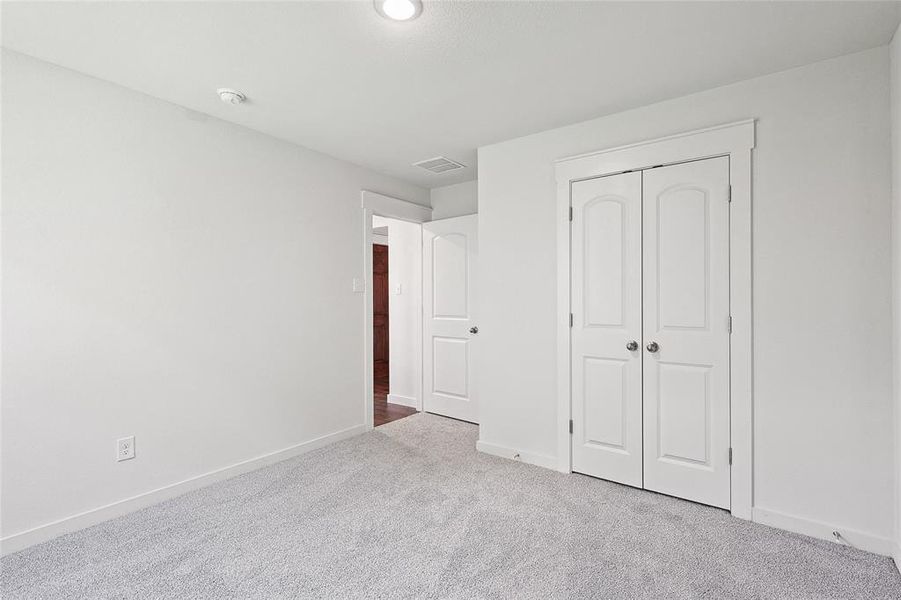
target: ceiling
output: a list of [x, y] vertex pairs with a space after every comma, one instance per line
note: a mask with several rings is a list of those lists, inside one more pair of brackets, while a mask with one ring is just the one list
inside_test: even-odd
[[[899, 2], [461, 2], [424, 0], [424, 13], [415, 21], [396, 24], [378, 16], [369, 0], [345, 2], [2, 2], [2, 40], [5, 47], [92, 75], [430, 188], [476, 178], [476, 149], [480, 146], [888, 43], [901, 17]], [[412, 162], [443, 155], [468, 165], [466, 169], [438, 175], [411, 166]], [[250, 102], [237, 107], [221, 103], [214, 90], [230, 86], [246, 93]]]

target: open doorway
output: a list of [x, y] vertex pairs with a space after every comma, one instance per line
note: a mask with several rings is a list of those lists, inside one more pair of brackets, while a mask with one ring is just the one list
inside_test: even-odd
[[418, 412], [420, 385], [421, 334], [421, 228], [419, 224], [373, 215], [371, 223], [372, 231], [372, 321], [373, 426], [377, 427], [403, 418]]
[[[432, 209], [427, 207], [363, 189], [361, 193], [363, 248], [363, 282], [354, 282], [354, 289], [363, 294], [363, 393], [362, 402], [364, 425], [368, 428], [375, 427], [375, 403], [384, 401], [386, 411], [397, 405], [411, 409], [408, 413], [422, 410], [423, 323], [422, 254], [422, 223], [431, 221]], [[375, 389], [374, 349], [373, 246], [373, 227], [381, 227], [388, 226], [388, 337], [388, 369], [387, 390], [382, 386], [378, 395]], [[409, 261], [407, 266], [394, 266], [398, 259]], [[398, 277], [404, 273], [408, 275], [408, 281]]]

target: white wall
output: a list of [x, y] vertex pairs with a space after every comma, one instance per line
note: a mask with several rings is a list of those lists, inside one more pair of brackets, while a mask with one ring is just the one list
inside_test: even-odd
[[372, 238], [372, 244], [378, 244], [388, 246], [388, 236], [377, 232], [373, 231]]
[[894, 555], [897, 566], [901, 567], [901, 25], [894, 34], [890, 49], [892, 136], [893, 157], [892, 166], [893, 245], [892, 252], [893, 292], [893, 350], [895, 446], [895, 546]]
[[[2, 528], [4, 551], [41, 535], [8, 538], [44, 524], [337, 432], [359, 431], [363, 425], [362, 294], [352, 294], [352, 277], [362, 277], [362, 187], [428, 206], [428, 191], [225, 122], [17, 54], [4, 52], [2, 102], [3, 190], [2, 251], [3, 285]], [[115, 463], [115, 439], [135, 434], [137, 459]]]
[[433, 211], [432, 216], [433, 220], [436, 220], [478, 213], [478, 180], [470, 181], [431, 189], [430, 194]]
[[775, 513], [784, 525], [824, 533], [833, 527], [872, 549], [888, 552], [892, 529], [892, 454], [890, 232], [890, 163], [888, 50], [884, 47], [485, 147], [479, 149], [480, 290], [481, 326], [477, 384], [482, 398], [480, 440], [514, 450], [538, 463], [555, 461], [556, 260], [554, 159], [752, 117], [759, 118], [754, 163], [754, 266], [755, 506]]
[[421, 351], [422, 341], [421, 318], [422, 254], [420, 225], [399, 220], [373, 216], [373, 225], [377, 227], [388, 226], [389, 266], [389, 402], [418, 407], [421, 394]]

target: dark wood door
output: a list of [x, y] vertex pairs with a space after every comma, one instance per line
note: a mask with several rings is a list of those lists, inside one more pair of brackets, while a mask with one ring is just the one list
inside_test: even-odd
[[379, 244], [373, 244], [373, 350], [374, 378], [376, 382], [387, 384], [389, 376], [389, 294], [388, 271], [388, 246]]

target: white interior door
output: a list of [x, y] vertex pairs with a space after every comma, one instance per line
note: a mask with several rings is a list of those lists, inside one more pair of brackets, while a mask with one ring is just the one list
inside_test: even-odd
[[423, 364], [424, 394], [424, 410], [478, 424], [478, 408], [477, 393], [473, 386], [472, 341], [478, 330], [472, 314], [476, 297], [475, 282], [475, 269], [478, 251], [477, 228], [477, 215], [459, 217], [423, 223], [423, 299], [424, 321]]
[[730, 508], [729, 423], [729, 158], [722, 157], [647, 170], [643, 174], [644, 422], [644, 488], [723, 508]]
[[641, 218], [641, 172], [634, 172], [578, 182], [572, 185], [572, 328], [572, 467], [574, 471], [638, 487], [642, 484]]

